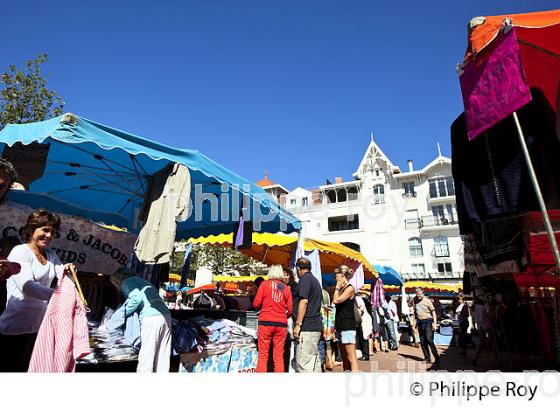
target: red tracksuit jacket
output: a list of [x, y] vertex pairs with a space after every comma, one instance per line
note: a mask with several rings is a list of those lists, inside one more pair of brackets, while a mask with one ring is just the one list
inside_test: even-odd
[[253, 301], [253, 308], [261, 310], [259, 317], [259, 323], [268, 322], [287, 324], [287, 318], [292, 315], [292, 296], [290, 287], [277, 280], [267, 280], [262, 282]]

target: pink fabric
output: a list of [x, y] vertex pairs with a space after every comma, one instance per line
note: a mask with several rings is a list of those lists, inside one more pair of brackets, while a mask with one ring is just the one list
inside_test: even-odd
[[464, 67], [464, 71], [460, 78], [469, 140], [472, 140], [531, 101], [531, 96], [528, 83], [522, 65], [519, 46], [514, 28], [506, 34], [500, 33], [495, 41], [487, 47]]
[[383, 281], [379, 278], [378, 278], [372, 291], [371, 296], [371, 300], [372, 306], [373, 308], [377, 308], [381, 306], [385, 301], [385, 295], [383, 285]]
[[62, 372], [73, 372], [75, 368], [75, 360], [90, 353], [88, 329], [85, 309], [72, 280], [65, 274], [54, 292], [49, 302], [46, 313], [39, 330], [29, 367], [29, 372], [43, 373]]

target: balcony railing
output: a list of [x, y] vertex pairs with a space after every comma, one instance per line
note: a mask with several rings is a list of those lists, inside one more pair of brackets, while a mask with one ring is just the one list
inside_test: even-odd
[[420, 218], [420, 228], [437, 227], [452, 226], [458, 224], [458, 217], [454, 214], [447, 214], [442, 216], [440, 215], [436, 215], [424, 216]]

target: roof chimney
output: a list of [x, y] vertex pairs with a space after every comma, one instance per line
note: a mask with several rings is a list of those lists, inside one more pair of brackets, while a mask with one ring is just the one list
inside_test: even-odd
[[343, 178], [339, 176], [335, 177], [335, 183], [338, 184], [342, 183], [343, 182]]
[[413, 166], [413, 160], [409, 159], [407, 162], [408, 164], [408, 168], [409, 172], [413, 172], [414, 171]]

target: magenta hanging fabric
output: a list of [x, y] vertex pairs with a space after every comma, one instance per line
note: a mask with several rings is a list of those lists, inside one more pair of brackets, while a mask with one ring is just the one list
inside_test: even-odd
[[468, 136], [469, 140], [472, 140], [531, 101], [531, 96], [528, 83], [522, 65], [519, 46], [514, 28], [506, 32], [500, 32], [496, 40], [462, 67], [463, 72], [460, 78], [461, 89], [463, 97]]
[[234, 248], [237, 249], [243, 245], [244, 241], [244, 218], [243, 213], [241, 213], [238, 227], [237, 231], [235, 235]]

